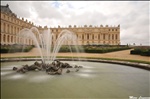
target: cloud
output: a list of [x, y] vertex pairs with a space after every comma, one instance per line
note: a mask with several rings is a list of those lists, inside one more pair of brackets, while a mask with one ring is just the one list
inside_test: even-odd
[[31, 2], [29, 0], [28, 2], [24, 1], [1, 1], [1, 5], [4, 5], [9, 4], [9, 6], [12, 11], [13, 12], [19, 16], [21, 17], [25, 17], [29, 18], [30, 17], [30, 13], [29, 10], [31, 6], [30, 7]]
[[47, 25], [49, 27], [57, 27], [58, 25], [62, 26], [66, 26], [70, 25], [74, 26], [75, 25], [79, 26], [88, 25], [98, 26], [102, 25], [117, 26], [119, 23], [121, 27], [121, 44], [125, 44], [129, 43], [132, 44], [134, 43], [146, 45], [150, 45], [149, 40], [149, 17], [150, 13], [149, 8], [149, 2], [147, 1], [95, 1], [2, 1], [2, 4], [6, 4], [8, 3], [13, 12], [17, 14], [18, 16], [26, 18], [31, 21], [38, 25], [42, 25], [43, 26]]

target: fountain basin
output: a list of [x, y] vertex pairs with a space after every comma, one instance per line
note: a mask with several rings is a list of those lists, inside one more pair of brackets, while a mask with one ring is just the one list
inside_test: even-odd
[[66, 73], [64, 68], [62, 75], [48, 75], [43, 71], [34, 71], [28, 72], [25, 74], [21, 74], [17, 73], [14, 71], [12, 71], [12, 67], [16, 66], [20, 66], [25, 64], [29, 64], [29, 65], [34, 63], [34, 61], [25, 61], [21, 62], [2, 62], [1, 65], [1, 97], [2, 99], [11, 98], [46, 98], [50, 99], [57, 98], [96, 98], [100, 99], [107, 98], [117, 98], [121, 99], [122, 98], [129, 99], [129, 96], [149, 96], [149, 86], [150, 82], [149, 71], [142, 69], [130, 67], [124, 65], [116, 64], [103, 63], [93, 62], [87, 62], [67, 61], [68, 63], [73, 65], [78, 64], [82, 65], [84, 67], [77, 72], [76, 72], [72, 70], [70, 73]]

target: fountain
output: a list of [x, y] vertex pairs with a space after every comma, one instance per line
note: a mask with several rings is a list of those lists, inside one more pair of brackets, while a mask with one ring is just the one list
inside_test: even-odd
[[[25, 65], [22, 67], [18, 69], [17, 67], [13, 67], [13, 70], [24, 73], [28, 71], [36, 70], [44, 70], [49, 74], [61, 74], [62, 72], [62, 68], [73, 68], [73, 66], [69, 66], [71, 65], [67, 63], [63, 63], [58, 60], [56, 60], [56, 56], [59, 51], [59, 50], [65, 41], [70, 41], [73, 46], [74, 44], [77, 54], [79, 53], [79, 49], [77, 45], [78, 42], [77, 37], [74, 33], [68, 30], [63, 30], [59, 33], [58, 37], [54, 43], [52, 45], [52, 38], [53, 38], [55, 34], [51, 33], [50, 29], [46, 30], [42, 33], [39, 33], [38, 29], [36, 27], [32, 27], [31, 29], [26, 28], [21, 30], [19, 33], [19, 37], [21, 37], [23, 39], [21, 43], [24, 43], [26, 38], [32, 39], [33, 40], [35, 45], [38, 49], [41, 57], [42, 62], [40, 63], [36, 62], [32, 65], [31, 66]], [[75, 68], [78, 68], [74, 71], [78, 71], [80, 70], [78, 69], [83, 67], [81, 66], [75, 66]], [[71, 54], [72, 52], [72, 51], [70, 46], [68, 43], [68, 45], [70, 49]], [[66, 73], [69, 73], [70, 70], [67, 69]], [[51, 64], [48, 63], [51, 62]]]
[[[98, 62], [82, 61], [78, 61], [78, 64], [84, 64], [84, 69], [79, 69], [83, 67], [75, 64], [74, 68], [71, 61], [60, 61], [56, 58], [56, 54], [57, 54], [62, 44], [66, 40], [71, 40], [72, 44], [76, 45], [76, 38], [75, 34], [67, 30], [63, 30], [58, 37], [58, 38], [54, 44], [52, 44], [52, 39], [54, 34], [50, 33], [50, 30], [44, 32], [44, 33], [40, 34], [36, 28], [29, 29], [24, 29], [20, 32], [20, 36], [23, 36], [28, 38], [32, 38], [35, 44], [38, 49], [41, 56], [41, 63], [33, 61], [9, 62], [1, 62], [1, 98], [4, 99], [12, 98], [16, 99], [23, 98], [29, 99], [36, 98], [46, 99], [44, 98], [51, 99], [57, 98], [59, 99], [66, 98], [70, 99], [71, 98], [84, 98], [90, 99], [94, 98], [99, 99], [109, 98], [120, 99], [127, 99], [131, 96], [149, 96], [149, 71], [143, 70], [144, 69], [135, 68], [119, 64], [104, 63]], [[78, 46], [75, 46], [78, 54], [78, 50], [79, 52]], [[37, 31], [36, 37], [33, 32]], [[16, 72], [12, 71], [12, 67]], [[34, 72], [26, 72], [32, 70]], [[42, 71], [46, 71], [47, 75]], [[71, 46], [68, 45], [71, 51]], [[20, 68], [21, 64], [24, 66]], [[26, 75], [22, 74], [26, 73]], [[20, 72], [20, 74], [17, 73]]]

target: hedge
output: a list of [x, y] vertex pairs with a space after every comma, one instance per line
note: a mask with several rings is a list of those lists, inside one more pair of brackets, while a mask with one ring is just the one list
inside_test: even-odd
[[117, 48], [118, 47], [114, 48], [108, 47], [110, 48], [86, 48], [85, 51], [87, 53], [104, 53], [111, 52], [124, 50], [129, 49], [131, 49], [127, 47], [123, 47]]
[[131, 54], [139, 55], [146, 56], [150, 56], [150, 49], [133, 49], [135, 50], [131, 50], [130, 53]]
[[[114, 46], [116, 47], [112, 46], [113, 47], [109, 46], [77, 46], [79, 48], [79, 52], [93, 53], [105, 53], [109, 52], [118, 51], [129, 49], [131, 48], [128, 47], [118, 47]], [[72, 52], [70, 51], [75, 52], [76, 52], [75, 46], [70, 46], [71, 47], [71, 51], [69, 47], [69, 46], [62, 46], [59, 51], [60, 52]], [[83, 49], [81, 48], [83, 47]]]
[[31, 50], [34, 46], [24, 46], [24, 48], [21, 44], [21, 46], [17, 45], [10, 45], [8, 46], [1, 46], [1, 53], [9, 53], [22, 52], [27, 52]]

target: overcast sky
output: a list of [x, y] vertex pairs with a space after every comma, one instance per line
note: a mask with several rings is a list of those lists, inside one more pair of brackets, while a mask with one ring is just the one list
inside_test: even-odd
[[149, 21], [150, 13], [150, 9], [149, 5], [150, 3], [147, 1], [1, 1], [1, 5], [4, 5], [9, 4], [10, 9], [19, 17], [23, 17], [27, 19], [37, 25], [43, 26], [47, 25], [49, 27], [58, 27], [59, 24], [61, 27], [65, 27], [69, 25], [75, 25], [79, 26], [88, 25], [98, 26], [102, 25], [117, 26], [120, 24], [121, 42], [121, 44], [128, 44], [126, 43], [133, 45], [134, 42], [137, 45], [150, 45], [150, 36], [149, 25], [150, 19]]

